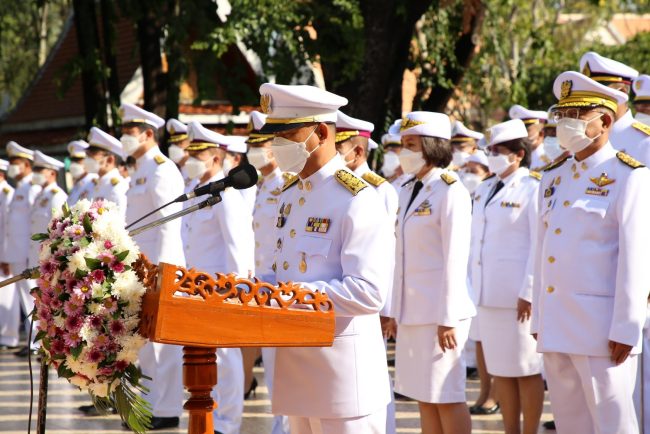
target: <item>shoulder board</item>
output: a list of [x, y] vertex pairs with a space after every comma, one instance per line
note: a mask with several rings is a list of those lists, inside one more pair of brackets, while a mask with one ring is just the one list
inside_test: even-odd
[[377, 187], [383, 183], [386, 182], [386, 179], [380, 176], [374, 172], [370, 171], [362, 175], [362, 179], [368, 183], [376, 187]]
[[402, 184], [401, 187], [404, 187], [415, 180], [416, 178], [415, 176], [413, 177]]
[[165, 159], [162, 155], [157, 155], [154, 157], [154, 161], [159, 165], [163, 164], [166, 160]]
[[4, 189], [3, 187], [3, 192], [4, 194], [8, 194], [10, 191], [11, 190], [7, 187], [5, 187]]
[[54, 195], [59, 193], [60, 191], [59, 189], [55, 188], [51, 190], [51, 193]]
[[634, 122], [633, 124], [632, 122], [632, 127], [646, 134], [646, 135], [650, 135], [650, 126], [640, 122]]
[[286, 178], [283, 186], [281, 190], [283, 192], [291, 187], [297, 183], [299, 179], [298, 175], [289, 175], [289, 178]]
[[447, 173], [442, 173], [440, 176], [443, 181], [448, 185], [451, 185], [457, 181], [458, 180], [451, 175]]
[[616, 155], [619, 160], [628, 166], [634, 169], [645, 167], [642, 163], [638, 161], [629, 155], [623, 152], [619, 151]]
[[282, 175], [283, 180], [286, 182], [294, 178], [297, 175], [292, 175], [292, 174], [287, 172], [283, 172]]
[[120, 182], [119, 178], [115, 177], [111, 179], [111, 183], [114, 187], [116, 185]]
[[362, 190], [367, 187], [367, 184], [350, 172], [343, 169], [341, 169], [336, 172], [335, 176], [336, 180], [355, 196]]
[[567, 156], [566, 156], [560, 160], [547, 166], [547, 167], [543, 169], [544, 172], [553, 170], [554, 169], [559, 167], [565, 163], [569, 158], [568, 154]]
[[542, 179], [542, 176], [539, 172], [535, 171], [529, 171], [529, 176], [535, 179], [540, 180]]

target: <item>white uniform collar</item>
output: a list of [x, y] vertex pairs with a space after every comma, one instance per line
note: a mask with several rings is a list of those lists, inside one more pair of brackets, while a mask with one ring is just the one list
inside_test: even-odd
[[371, 170], [367, 162], [363, 162], [354, 172], [357, 176], [361, 176], [371, 171]]
[[58, 184], [55, 182], [52, 183], [44, 187], [43, 188], [43, 192], [49, 192], [55, 189], [58, 189]]
[[616, 155], [616, 150], [612, 146], [609, 140], [603, 147], [589, 157], [582, 161], [578, 161], [573, 158], [572, 163], [572, 170], [574, 171], [578, 170], [585, 171], [598, 165], [609, 159], [610, 159]]
[[112, 169], [100, 178], [101, 179], [106, 179], [115, 177], [119, 175], [119, 172], [117, 168], [116, 167]]
[[136, 166], [139, 162], [143, 161], [146, 161], [151, 160], [157, 155], [161, 153], [160, 149], [159, 149], [158, 145], [156, 145], [150, 149], [144, 154], [136, 160]]
[[308, 177], [304, 179], [299, 180], [299, 188], [301, 183], [310, 185], [309, 186], [308, 190], [314, 189], [325, 182], [334, 175], [337, 171], [346, 167], [344, 162], [340, 155], [337, 153], [334, 157], [316, 172]]
[[20, 179], [22, 180], [17, 181], [17, 186], [21, 186], [25, 184], [31, 184], [32, 179], [33, 175], [33, 172]]
[[421, 180], [424, 184], [426, 184], [438, 178], [439, 178], [442, 173], [446, 172], [445, 168], [434, 167], [427, 173], [425, 175]]
[[610, 137], [616, 134], [620, 134], [622, 130], [626, 128], [634, 122], [634, 118], [632, 114], [631, 110], [628, 109], [626, 113], [613, 124], [612, 129], [610, 133]]

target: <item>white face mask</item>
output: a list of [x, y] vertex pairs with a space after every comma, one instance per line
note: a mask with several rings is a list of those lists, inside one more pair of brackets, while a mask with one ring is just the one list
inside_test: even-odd
[[281, 171], [286, 172], [300, 173], [303, 169], [310, 155], [319, 148], [322, 144], [320, 143], [310, 152], [306, 150], [306, 143], [315, 131], [316, 127], [307, 137], [303, 142], [297, 142], [281, 137], [275, 137], [272, 142], [271, 149]]
[[8, 177], [13, 179], [17, 177], [23, 173], [23, 167], [19, 165], [15, 164], [11, 164], [8, 169], [7, 173]]
[[223, 162], [222, 167], [222, 171], [223, 169], [224, 176], [228, 176], [229, 172], [233, 169], [234, 165], [234, 160], [231, 158], [226, 157]]
[[459, 174], [460, 180], [470, 193], [474, 193], [474, 192], [481, 183], [483, 179], [480, 175], [473, 173], [461, 171]]
[[34, 185], [39, 185], [41, 186], [46, 183], [46, 178], [44, 174], [39, 172], [37, 172], [33, 174], [31, 183]]
[[82, 163], [72, 162], [69, 167], [69, 172], [73, 178], [74, 179], [78, 179], [81, 177], [86, 173], [86, 169]]
[[125, 155], [130, 156], [134, 154], [141, 146], [141, 143], [138, 136], [134, 136], [125, 134], [121, 136], [120, 141], [122, 144]]
[[560, 145], [557, 137], [545, 136], [543, 144], [544, 153], [553, 161], [560, 157], [564, 152]]
[[170, 145], [168, 149], [169, 158], [175, 163], [178, 164], [186, 157], [186, 151], [182, 148], [177, 145]]
[[203, 161], [198, 159], [194, 157], [189, 157], [184, 166], [184, 169], [188, 177], [191, 179], [201, 178], [205, 174], [209, 167], [207, 164], [207, 161]]
[[128, 176], [130, 177], [134, 175], [136, 171], [136, 168], [134, 166], [128, 165], [126, 171], [127, 169]]
[[251, 147], [247, 153], [247, 157], [250, 164], [254, 166], [258, 170], [259, 170], [271, 163], [273, 159], [271, 155], [271, 150], [267, 148], [257, 148]]
[[490, 171], [496, 175], [500, 175], [506, 171], [513, 163], [510, 159], [508, 155], [501, 154], [495, 155], [490, 155], [486, 158], [488, 158], [488, 166]]
[[602, 133], [592, 139], [586, 135], [586, 130], [588, 123], [599, 118], [603, 115], [599, 113], [599, 115], [589, 120], [576, 119], [570, 118], [562, 118], [557, 123], [557, 132], [556, 132], [560, 145], [571, 153], [575, 154], [585, 149], [599, 137]]
[[417, 174], [424, 167], [425, 163], [422, 152], [414, 152], [408, 149], [403, 149], [399, 155], [399, 161], [402, 168], [405, 173], [413, 175]]
[[97, 174], [100, 170], [100, 166], [101, 166], [99, 161], [87, 156], [84, 160], [83, 164], [85, 168], [85, 170], [89, 173]]
[[344, 162], [346, 165], [347, 166], [354, 162], [356, 158], [356, 157], [354, 154], [352, 160], [348, 160], [346, 157], [350, 154], [353, 153], [355, 148], [354, 147], [352, 148], [340, 156], [343, 158]]
[[635, 116], [635, 119], [640, 122], [650, 126], [650, 114], [640, 113], [642, 112], [637, 112]]
[[454, 166], [461, 167], [465, 165], [471, 154], [461, 151], [453, 151], [452, 157], [452, 163]]
[[396, 172], [400, 164], [399, 156], [393, 152], [385, 152], [381, 172], [387, 177], [392, 177]]

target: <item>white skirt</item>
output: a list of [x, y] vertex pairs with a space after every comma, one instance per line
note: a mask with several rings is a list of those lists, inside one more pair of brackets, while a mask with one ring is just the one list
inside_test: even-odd
[[469, 334], [469, 339], [470, 339], [476, 342], [480, 342], [481, 341], [480, 332], [480, 327], [479, 323], [480, 321], [479, 314], [477, 311], [477, 313], [474, 317], [470, 319], [471, 322]]
[[517, 321], [517, 309], [484, 307], [479, 306], [480, 326], [480, 333], [484, 355], [488, 373], [492, 375], [504, 377], [521, 377], [539, 374], [541, 373], [542, 360], [541, 355], [536, 350], [536, 342], [530, 333], [530, 320], [523, 323]]
[[420, 325], [399, 325], [396, 347], [395, 366], [395, 384], [394, 388], [396, 392], [421, 402], [434, 403], [454, 403], [466, 401], [465, 387], [466, 383], [466, 367], [463, 355], [463, 350], [468, 337], [470, 320], [463, 320], [455, 330], [456, 334], [457, 347], [454, 351], [447, 350], [444, 354], [438, 343], [437, 330], [438, 324]]

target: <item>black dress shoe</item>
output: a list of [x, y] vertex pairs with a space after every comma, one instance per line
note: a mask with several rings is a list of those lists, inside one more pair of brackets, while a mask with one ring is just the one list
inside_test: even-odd
[[470, 410], [470, 414], [475, 415], [489, 415], [494, 414], [499, 411], [499, 404], [497, 403], [492, 407], [474, 406], [470, 407], [469, 412]]
[[156, 430], [170, 428], [178, 428], [180, 420], [179, 417], [159, 417], [153, 416], [151, 419], [151, 430]]
[[256, 389], [258, 385], [258, 383], [255, 376], [254, 378], [253, 376], [253, 381], [252, 379], [251, 385], [247, 392], [245, 392], [244, 397], [245, 400], [248, 400], [251, 394], [256, 397]]
[[548, 430], [556, 430], [555, 420], [551, 420], [544, 423], [543, 422], [543, 427]]
[[13, 354], [16, 356], [19, 357], [26, 357], [30, 355], [38, 355], [38, 350], [32, 349], [26, 346], [26, 347], [21, 348], [21, 350]]
[[[100, 412], [94, 405], [90, 404], [91, 405], [83, 405], [78, 407], [78, 410], [83, 413], [87, 416], [91, 417], [103, 415]], [[110, 414], [117, 414], [117, 410], [115, 408], [111, 408], [108, 412]]]
[[214, 434], [223, 434], [221, 432], [214, 430]]

